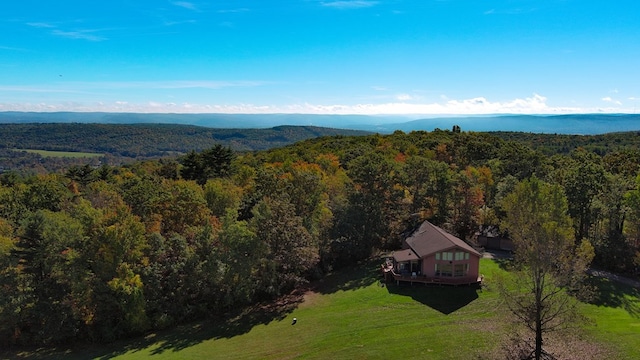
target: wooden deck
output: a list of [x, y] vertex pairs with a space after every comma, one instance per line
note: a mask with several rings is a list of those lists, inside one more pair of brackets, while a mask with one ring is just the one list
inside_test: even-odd
[[398, 285], [402, 282], [412, 284], [439, 285], [458, 286], [465, 285], [467, 286], [472, 285], [480, 285], [482, 282], [482, 276], [477, 278], [463, 277], [428, 277], [423, 275], [397, 274], [391, 268], [385, 273], [385, 277], [388, 281], [391, 277]]

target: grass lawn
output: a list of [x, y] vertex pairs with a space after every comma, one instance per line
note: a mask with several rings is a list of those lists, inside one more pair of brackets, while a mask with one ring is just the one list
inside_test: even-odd
[[640, 290], [627, 285], [620, 284], [604, 278], [592, 278], [591, 280], [599, 291], [592, 303], [583, 305], [583, 311], [595, 324], [585, 329], [594, 338], [610, 345], [620, 353], [616, 358], [633, 359], [640, 359]]
[[30, 149], [16, 149], [16, 151], [24, 151], [29, 153], [33, 153], [41, 155], [43, 157], [59, 157], [78, 158], [82, 158], [101, 157], [105, 155], [101, 153], [72, 152], [58, 151], [53, 151]]
[[[375, 264], [340, 272], [325, 279], [311, 292], [291, 296], [274, 305], [259, 307], [227, 319], [211, 320], [182, 326], [175, 330], [148, 335], [144, 338], [116, 343], [108, 346], [79, 348], [65, 352], [39, 352], [22, 354], [23, 358], [106, 359], [118, 358], [127, 359], [278, 359], [378, 359], [390, 358], [413, 359], [491, 359], [508, 327], [505, 320], [507, 313], [502, 309], [497, 293], [492, 290], [491, 281], [495, 274], [502, 271], [495, 261], [483, 259], [480, 266], [488, 286], [483, 289], [464, 287], [437, 287], [382, 284]], [[607, 345], [615, 359], [640, 359], [640, 329], [638, 289], [619, 287], [613, 283], [598, 282], [607, 292], [591, 304], [584, 304], [584, 311], [594, 319], [596, 325], [588, 325], [581, 335], [590, 342]], [[298, 320], [296, 325], [291, 324], [294, 317]]]

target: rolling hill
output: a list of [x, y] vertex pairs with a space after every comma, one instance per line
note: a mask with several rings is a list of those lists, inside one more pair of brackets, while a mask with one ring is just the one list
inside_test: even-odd
[[17, 123], [88, 123], [111, 124], [167, 124], [194, 125], [204, 127], [226, 129], [263, 129], [286, 125], [295, 126], [308, 126], [358, 130], [382, 133], [391, 133], [399, 129], [406, 132], [417, 130], [431, 131], [437, 128], [446, 130], [457, 124], [464, 131], [505, 131], [556, 134], [573, 134], [588, 135], [640, 130], [640, 114], [580, 114], [558, 115], [500, 115], [449, 117], [393, 116], [341, 115], [292, 114], [183, 114], [101, 113], [93, 112], [87, 113], [65, 112], [40, 113], [32, 112], [0, 112], [0, 124]]

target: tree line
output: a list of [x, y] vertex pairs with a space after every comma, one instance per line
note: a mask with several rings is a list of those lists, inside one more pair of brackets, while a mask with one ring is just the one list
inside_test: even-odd
[[[74, 165], [62, 172], [25, 176], [9, 172], [0, 177], [0, 337], [2, 344], [53, 344], [77, 341], [106, 342], [198, 318], [215, 315], [285, 294], [332, 270], [370, 257], [378, 249], [398, 249], [404, 236], [425, 219], [472, 243], [481, 227], [504, 225], [510, 213], [508, 198], [532, 178], [551, 185], [563, 199], [573, 246], [588, 242], [593, 249], [595, 265], [614, 271], [632, 273], [640, 266], [640, 180], [637, 176], [637, 163], [631, 155], [603, 156], [578, 148], [566, 155], [547, 156], [532, 148], [485, 133], [446, 131], [398, 133], [387, 135], [321, 137], [262, 152], [237, 153], [221, 145], [171, 158], [141, 161], [121, 166]], [[515, 227], [501, 226], [507, 237]]]

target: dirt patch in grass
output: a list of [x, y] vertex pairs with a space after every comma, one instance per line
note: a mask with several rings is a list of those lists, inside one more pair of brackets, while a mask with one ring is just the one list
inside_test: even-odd
[[262, 303], [249, 308], [244, 312], [256, 312], [271, 315], [275, 318], [281, 318], [283, 314], [287, 314], [291, 312], [305, 301], [305, 296], [308, 290], [301, 289], [297, 289], [288, 294], [282, 296], [273, 301]]
[[[543, 349], [546, 354], [548, 359], [567, 360], [607, 360], [617, 358], [615, 350], [604, 344], [595, 342], [588, 339], [584, 338], [578, 334], [566, 334], [556, 333], [551, 336], [545, 337]], [[501, 330], [493, 334], [497, 346], [491, 352], [478, 355], [480, 359], [494, 359], [517, 360], [523, 359], [533, 353], [533, 345], [535, 342], [531, 334], [521, 331], [505, 332]]]
[[558, 359], [575, 360], [597, 360], [616, 359], [615, 352], [604, 344], [598, 344], [575, 335], [566, 335], [555, 338], [547, 339], [545, 349], [552, 354]]
[[322, 295], [312, 290], [309, 290], [304, 293], [303, 297], [303, 301], [301, 305], [299, 306], [304, 307], [312, 307], [318, 304]]

